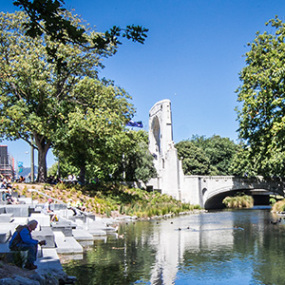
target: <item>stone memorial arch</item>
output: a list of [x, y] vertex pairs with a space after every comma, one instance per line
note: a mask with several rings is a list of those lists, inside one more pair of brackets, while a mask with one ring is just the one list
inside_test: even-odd
[[156, 103], [149, 111], [149, 150], [154, 158], [154, 164], [158, 174], [157, 178], [152, 179], [146, 184], [154, 189], [161, 190], [161, 194], [166, 194], [170, 195], [174, 198], [186, 203], [197, 204], [208, 209], [221, 208], [223, 197], [240, 191], [244, 191], [255, 197], [255, 201], [264, 201], [268, 198], [269, 202], [269, 195], [280, 195], [284, 196], [285, 190], [285, 178], [279, 178], [266, 180], [261, 177], [242, 178], [231, 176], [211, 176], [189, 175], [184, 175], [182, 168], [182, 163], [178, 158], [176, 149], [173, 140], [173, 129], [171, 109], [171, 104], [170, 100], [166, 99]]
[[149, 112], [149, 149], [154, 157], [154, 164], [158, 174], [158, 177], [149, 181], [148, 185], [153, 186], [154, 189], [161, 190], [162, 193], [170, 195], [177, 199], [181, 199], [181, 190], [183, 186], [184, 177], [182, 169], [182, 164], [177, 155], [177, 151], [174, 146], [173, 137], [172, 123], [171, 104], [170, 100], [166, 99], [156, 103]]

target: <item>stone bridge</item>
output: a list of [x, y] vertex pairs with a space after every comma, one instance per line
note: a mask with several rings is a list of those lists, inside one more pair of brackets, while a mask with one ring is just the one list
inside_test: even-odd
[[268, 204], [269, 200], [269, 195], [279, 195], [284, 196], [284, 180], [279, 178], [265, 179], [261, 177], [242, 178], [231, 176], [184, 176], [184, 184], [177, 198], [185, 202], [193, 204], [198, 204], [206, 209], [223, 208], [222, 200], [227, 196], [236, 194], [238, 192], [243, 192], [249, 195], [252, 195], [256, 204]]
[[237, 192], [245, 192], [253, 196], [256, 204], [264, 204], [268, 203], [270, 194], [278, 194], [284, 196], [284, 183], [282, 179], [274, 179], [266, 180], [261, 177], [247, 178], [241, 178], [230, 176], [187, 176], [183, 174], [182, 163], [178, 158], [176, 149], [173, 140], [173, 133], [171, 104], [170, 100], [166, 99], [156, 103], [151, 109], [149, 113], [149, 150], [154, 158], [154, 164], [158, 174], [157, 178], [152, 179], [146, 184], [149, 186], [184, 202], [194, 204], [198, 204], [206, 209], [217, 208], [221, 208], [223, 198], [229, 195], [232, 195]]

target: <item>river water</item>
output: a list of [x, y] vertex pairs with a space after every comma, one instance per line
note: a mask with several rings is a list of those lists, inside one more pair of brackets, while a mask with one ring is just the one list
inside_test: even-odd
[[278, 218], [271, 214], [269, 209], [256, 208], [248, 210], [224, 211], [187, 215], [174, 218], [150, 221], [139, 221], [120, 224], [118, 235], [111, 235], [104, 239], [95, 240], [94, 246], [85, 253], [82, 260], [74, 260], [63, 265], [65, 270], [69, 275], [77, 276], [77, 284], [84, 285], [108, 285], [147, 284], [163, 285], [228, 284], [232, 285], [241, 284], [285, 284], [285, 220], [277, 224], [270, 223]]

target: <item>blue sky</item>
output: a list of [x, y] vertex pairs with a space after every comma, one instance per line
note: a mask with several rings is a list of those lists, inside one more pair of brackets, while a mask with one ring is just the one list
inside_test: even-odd
[[[105, 67], [100, 73], [100, 77], [104, 77], [114, 80], [116, 84], [122, 87], [132, 96], [132, 100], [137, 112], [134, 119], [143, 121], [144, 129], [148, 131], [148, 113], [151, 107], [158, 101], [164, 99], [170, 99], [172, 103], [173, 128], [174, 142], [189, 139], [194, 135], [210, 137], [215, 134], [237, 141], [238, 135], [236, 131], [238, 126], [234, 109], [237, 105], [235, 90], [240, 86], [239, 73], [245, 65], [245, 59], [243, 55], [248, 51], [247, 43], [253, 41], [257, 31], [263, 31], [275, 32], [272, 28], [264, 26], [266, 22], [278, 15], [280, 19], [284, 21], [285, 9], [285, 1], [279, 0], [264, 1], [260, 0], [207, 0], [111, 0], [105, 1], [83, 0], [66, 0], [65, 8], [72, 9], [98, 31], [105, 31], [114, 25], [124, 27], [129, 24], [139, 24], [149, 29], [148, 37], [144, 45], [124, 40], [116, 55], [104, 61]], [[30, 163], [29, 147], [26, 143], [18, 142], [1, 142], [8, 145], [9, 153], [26, 166]], [[7, 0], [0, 3], [1, 10], [5, 12], [11, 12], [17, 9], [12, 4], [12, 0]], [[54, 162], [50, 151], [48, 157], [48, 167]]]

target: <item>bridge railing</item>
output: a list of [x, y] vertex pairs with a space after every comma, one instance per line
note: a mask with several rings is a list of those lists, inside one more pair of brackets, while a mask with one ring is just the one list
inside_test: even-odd
[[[209, 199], [219, 194], [232, 191], [252, 190], [257, 189], [263, 189], [268, 191], [279, 195], [284, 196], [284, 190], [285, 180], [279, 178], [269, 179], [265, 179], [262, 177], [252, 177], [248, 178], [234, 177], [223, 177], [222, 181], [227, 180], [228, 184], [224, 186], [214, 189], [207, 189], [203, 194], [203, 199], [204, 203]], [[216, 181], [220, 179], [215, 177]]]

